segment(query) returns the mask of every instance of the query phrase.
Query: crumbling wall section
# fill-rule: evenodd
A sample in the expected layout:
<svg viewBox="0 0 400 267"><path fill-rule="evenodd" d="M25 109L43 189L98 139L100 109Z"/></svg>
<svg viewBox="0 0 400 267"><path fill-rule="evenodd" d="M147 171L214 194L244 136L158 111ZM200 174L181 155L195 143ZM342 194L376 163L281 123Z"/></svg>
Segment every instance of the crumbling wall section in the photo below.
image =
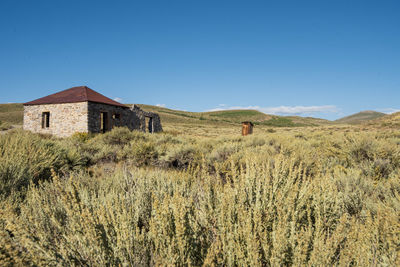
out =
<svg viewBox="0 0 400 267"><path fill-rule="evenodd" d="M160 117L157 113L149 112L142 110L139 106L135 105L133 105L131 109L132 115L132 122L134 119L135 123L135 129L137 129L144 132L162 132L163 130L161 123ZM146 125L146 117L149 118L149 125Z"/></svg>

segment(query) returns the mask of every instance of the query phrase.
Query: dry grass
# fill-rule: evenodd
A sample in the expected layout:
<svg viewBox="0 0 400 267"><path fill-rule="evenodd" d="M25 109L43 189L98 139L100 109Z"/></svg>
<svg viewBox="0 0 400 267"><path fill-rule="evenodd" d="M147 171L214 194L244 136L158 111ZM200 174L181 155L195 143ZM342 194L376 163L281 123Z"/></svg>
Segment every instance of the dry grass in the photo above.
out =
<svg viewBox="0 0 400 267"><path fill-rule="evenodd" d="M4 131L8 130L12 128L12 125L8 122L4 122L0 121L0 131Z"/></svg>
<svg viewBox="0 0 400 267"><path fill-rule="evenodd" d="M16 131L0 137L0 141L16 142L27 134L40 146L50 143L62 152L65 166L57 168L56 161L46 163L46 168L55 170L50 180L31 182L23 198L16 198L18 187L8 196L3 195L0 211L0 265L127 266L159 265L294 266L304 265L311 266L400 266L400 134L392 129L378 130L339 126L312 128L282 128L256 127L254 136L240 137L240 127L165 124L166 133L152 135L128 131L120 127L107 134L93 136L81 134L61 140ZM1 162L12 154L24 156L24 147L20 149L5 149L0 155ZM25 168L29 163L9 161L4 165L8 168Z"/></svg>
<svg viewBox="0 0 400 267"><path fill-rule="evenodd" d="M0 104L0 121L4 123L8 123L10 125L18 125L22 124L23 118L23 104L14 103L12 104Z"/></svg>

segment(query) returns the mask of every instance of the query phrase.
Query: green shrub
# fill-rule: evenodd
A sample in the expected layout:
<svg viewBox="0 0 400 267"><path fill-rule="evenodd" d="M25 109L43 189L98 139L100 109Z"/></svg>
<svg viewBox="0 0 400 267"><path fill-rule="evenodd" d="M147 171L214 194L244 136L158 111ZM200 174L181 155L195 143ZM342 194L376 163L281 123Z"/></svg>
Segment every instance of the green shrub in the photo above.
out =
<svg viewBox="0 0 400 267"><path fill-rule="evenodd" d="M97 135L92 141L93 142L99 143L107 145L112 145L123 146L134 140L145 140L146 138L146 134L139 131L132 131L130 130L126 127L117 127L113 129L113 130L106 133Z"/></svg>
<svg viewBox="0 0 400 267"><path fill-rule="evenodd" d="M83 143L89 140L92 136L91 134L83 132L77 132L73 134L70 138L73 140L75 140L79 142Z"/></svg>
<svg viewBox="0 0 400 267"><path fill-rule="evenodd" d="M69 164L76 155L68 155L68 152L59 145L53 140L44 139L37 135L19 130L15 130L0 136L0 195L8 195L14 191L19 191L25 189L30 182L38 183L38 181L48 179L51 175L51 171L60 172L65 172L69 170L71 166Z"/></svg>
<svg viewBox="0 0 400 267"><path fill-rule="evenodd" d="M252 136L248 139L247 139L245 144L243 145L246 146L255 147L259 146L263 146L266 142L265 138L263 138L255 136Z"/></svg>
<svg viewBox="0 0 400 267"><path fill-rule="evenodd" d="M0 131L8 130L12 128L12 125L10 123L6 122L4 122L0 121Z"/></svg>
<svg viewBox="0 0 400 267"><path fill-rule="evenodd" d="M196 146L192 145L179 145L169 149L164 156L160 157L160 165L166 167L172 168L183 169L187 168L191 164L198 164L201 159L201 153Z"/></svg>
<svg viewBox="0 0 400 267"><path fill-rule="evenodd" d="M126 153L126 157L132 160L134 165L139 167L140 166L146 166L153 165L153 166L157 164L158 157L158 153L155 148L154 144L150 142L143 142L139 143L137 142L133 142L131 146L127 148L129 148L129 153Z"/></svg>
<svg viewBox="0 0 400 267"><path fill-rule="evenodd" d="M239 152L242 147L243 146L233 143L226 143L213 149L209 156L209 160L212 162L223 162L227 160L233 154Z"/></svg>

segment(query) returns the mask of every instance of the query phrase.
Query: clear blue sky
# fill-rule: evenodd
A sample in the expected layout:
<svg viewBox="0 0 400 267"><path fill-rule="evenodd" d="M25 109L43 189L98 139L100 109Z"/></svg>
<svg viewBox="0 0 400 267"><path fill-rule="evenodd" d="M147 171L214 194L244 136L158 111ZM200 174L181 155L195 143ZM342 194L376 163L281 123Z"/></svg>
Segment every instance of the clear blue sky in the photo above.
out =
<svg viewBox="0 0 400 267"><path fill-rule="evenodd" d="M29 101L76 85L86 85L111 98L120 99L124 103L160 104L170 108L192 111L253 107L269 113L309 115L332 119L367 109L388 111L400 109L400 1L377 0L313 1L217 1L172 0L164 1L40 1L0 0L0 103Z"/></svg>

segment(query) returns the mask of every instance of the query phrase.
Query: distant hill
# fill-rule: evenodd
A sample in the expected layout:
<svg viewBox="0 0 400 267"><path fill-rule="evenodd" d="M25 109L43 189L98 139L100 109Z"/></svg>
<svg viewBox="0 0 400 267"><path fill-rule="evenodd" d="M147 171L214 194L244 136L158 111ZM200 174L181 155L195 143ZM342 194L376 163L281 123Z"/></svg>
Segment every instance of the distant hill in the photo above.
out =
<svg viewBox="0 0 400 267"><path fill-rule="evenodd" d="M285 116L284 118L292 119L293 123L306 125L309 126L316 126L329 125L333 124L333 122L325 119L309 117L293 116Z"/></svg>
<svg viewBox="0 0 400 267"><path fill-rule="evenodd" d="M344 117L335 121L335 122L349 124L358 124L376 119L386 116L386 114L384 113L373 111L364 111L348 116Z"/></svg>
<svg viewBox="0 0 400 267"><path fill-rule="evenodd" d="M398 113L395 113L378 118L370 121L368 121L368 125L373 126L384 127L399 128L400 126L400 112L396 112Z"/></svg>
<svg viewBox="0 0 400 267"><path fill-rule="evenodd" d="M204 124L237 124L243 121L250 121L257 125L262 125L274 127L289 127L312 126L317 126L331 124L331 122L327 120L315 118L294 116L283 116L269 115L256 110L228 110L208 112L190 112L174 110L161 107L146 105L138 105L145 110L159 113L162 121L165 122L177 123Z"/></svg>
<svg viewBox="0 0 400 267"><path fill-rule="evenodd" d="M191 112L175 110L157 106L138 104L141 108L147 111L156 112L160 115L162 123L171 124L184 124L203 125L207 124L216 125L235 125L243 121L250 121L257 125L262 125L274 127L289 127L312 126L317 126L331 124L332 122L322 119L308 117L292 116L282 116L270 115L254 110L229 110L209 112ZM7 122L14 125L19 124L21 125L23 121L23 104L0 104L0 121Z"/></svg>
<svg viewBox="0 0 400 267"><path fill-rule="evenodd" d="M191 112L175 110L156 106L138 104L142 109L146 111L156 112L160 115L162 123L183 124L204 124L227 125L236 124L245 121L251 121L257 123L265 121L271 119L272 117L268 115L258 111L254 110L229 110L225 111L205 112Z"/></svg>

